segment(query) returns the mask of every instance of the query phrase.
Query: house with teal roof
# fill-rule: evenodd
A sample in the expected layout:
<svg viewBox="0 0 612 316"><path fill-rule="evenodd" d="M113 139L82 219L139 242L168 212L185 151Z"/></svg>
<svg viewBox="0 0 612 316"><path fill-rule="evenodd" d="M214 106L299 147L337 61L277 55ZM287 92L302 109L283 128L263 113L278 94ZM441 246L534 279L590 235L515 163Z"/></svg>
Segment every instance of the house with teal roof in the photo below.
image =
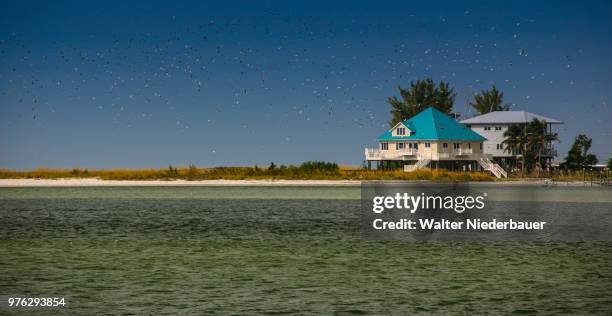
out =
<svg viewBox="0 0 612 316"><path fill-rule="evenodd" d="M408 172L427 167L437 169L441 168L460 171L475 171L486 170L490 171L498 177L506 176L506 172L501 167L490 160L483 154L483 145L485 138L434 107L429 107L411 118L398 123L390 129L381 134L378 138L378 148L365 148L365 155L368 167L372 168L372 162L376 163L378 168L390 168L403 166L404 171Z"/></svg>

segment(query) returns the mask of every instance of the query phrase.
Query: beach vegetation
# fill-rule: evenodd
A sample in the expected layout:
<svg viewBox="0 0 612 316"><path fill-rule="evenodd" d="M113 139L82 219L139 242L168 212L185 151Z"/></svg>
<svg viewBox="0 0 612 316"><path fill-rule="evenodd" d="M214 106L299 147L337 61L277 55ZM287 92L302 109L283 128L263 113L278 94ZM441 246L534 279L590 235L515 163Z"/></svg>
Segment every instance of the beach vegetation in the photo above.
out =
<svg viewBox="0 0 612 316"><path fill-rule="evenodd" d="M598 158L593 154L589 153L592 143L592 139L585 134L581 134L575 137L574 142L561 166L562 168L572 170L577 170L582 169L590 165L597 164Z"/></svg>
<svg viewBox="0 0 612 316"><path fill-rule="evenodd" d="M518 154L518 158L521 166L521 177L524 177L526 172L535 170L537 178L544 169L543 158L551 143L559 141L558 133L547 131L547 125L545 121L535 119L526 125L520 125L516 124L510 125L503 135L504 139L502 143L506 152Z"/></svg>
<svg viewBox="0 0 612 316"><path fill-rule="evenodd" d="M472 172L456 172L444 170L438 170L422 169L407 173L400 169L394 170L365 170L360 168L347 166L341 167L332 162L314 161L310 161L297 165L283 165L268 168L250 167L225 167L199 168L194 165L186 167L171 167L160 169L55 169L41 168L28 171L23 171L0 169L0 178L56 179L73 178L98 178L104 180L173 180L177 179L190 180L263 180L267 179L278 180L423 180L446 181L491 181L495 179L490 173Z"/></svg>
<svg viewBox="0 0 612 316"><path fill-rule="evenodd" d="M550 144L559 140L558 134L555 132L547 132L547 125L545 121L535 119L527 125L527 133L530 156L533 160L533 164L537 173L537 177L539 177L540 173L544 168L544 164L542 162L542 157Z"/></svg>
<svg viewBox="0 0 612 316"><path fill-rule="evenodd" d="M86 169L82 168L66 169L58 169L42 168L26 171L0 169L0 179L58 179L81 178L96 178L104 180L245 180L356 180L360 181L375 180L420 180L443 181L510 181L535 179L544 177L553 181L583 181L587 179L600 177L598 171L592 171L560 169L543 171L539 173L535 170L526 171L524 175L511 175L506 179L497 179L489 172L466 172L424 168L409 172L405 172L401 169L389 170L369 170L354 166L339 166L334 163L309 162L299 165L284 165L270 169L252 166L203 168L192 165L185 167L172 167L172 173L169 168L153 169L128 169L124 168L106 169Z"/></svg>

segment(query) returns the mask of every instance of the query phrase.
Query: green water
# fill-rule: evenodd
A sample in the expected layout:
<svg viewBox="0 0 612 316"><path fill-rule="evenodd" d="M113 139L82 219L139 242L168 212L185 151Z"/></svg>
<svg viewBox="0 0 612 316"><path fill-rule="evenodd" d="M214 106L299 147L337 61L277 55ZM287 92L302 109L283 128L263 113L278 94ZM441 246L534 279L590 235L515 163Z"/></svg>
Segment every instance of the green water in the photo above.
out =
<svg viewBox="0 0 612 316"><path fill-rule="evenodd" d="M61 295L68 297L69 307L63 310L31 311L27 314L63 313L68 314L249 314L272 313L323 314L536 314L609 314L612 310L612 243L445 242L366 241L360 235L359 187L300 187L284 188L274 187L240 188L172 187L164 188L0 188L0 295L14 294L38 296ZM579 201L584 191L578 190L572 192Z"/></svg>

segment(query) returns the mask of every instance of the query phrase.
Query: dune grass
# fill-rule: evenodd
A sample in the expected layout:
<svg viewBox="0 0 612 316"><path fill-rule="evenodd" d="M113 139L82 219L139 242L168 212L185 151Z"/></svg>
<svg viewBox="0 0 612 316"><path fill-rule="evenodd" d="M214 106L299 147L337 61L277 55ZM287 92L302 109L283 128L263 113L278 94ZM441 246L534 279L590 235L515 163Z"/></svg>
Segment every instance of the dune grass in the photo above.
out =
<svg viewBox="0 0 612 316"><path fill-rule="evenodd" d="M58 169L42 168L26 171L21 171L5 169L0 169L0 178L9 179L52 179L75 178L97 178L105 180L171 180L175 179L190 180L215 180L219 179L230 180L262 179L307 180L423 180L446 181L491 181L495 179L491 174L479 172L456 172L444 170L437 170L423 169L407 173L402 170L368 170L346 167L340 167L334 163L316 162L306 162L298 166L290 165L272 166L265 168L255 167L229 167L199 168L192 165L188 167L176 167L172 166L162 169L85 169L81 168L69 169Z"/></svg>
<svg viewBox="0 0 612 316"><path fill-rule="evenodd" d="M24 171L5 169L0 169L0 178L7 179L54 179L77 178L97 178L105 180L213 180L281 179L288 180L422 180L445 181L464 181L535 180L550 179L556 181L597 181L605 178L609 178L609 174L595 171L565 171L541 172L538 178L534 172L523 175L519 173L511 173L507 179L497 179L488 172L463 172L443 170L422 169L406 173L402 169L388 170L367 170L362 168L350 166L339 166L335 163L331 163L320 161L308 161L298 166L292 165L271 165L263 168L258 166L201 168L193 165L185 167L179 167L136 169L121 168L107 169L89 169L81 168L65 169L39 168L32 170Z"/></svg>

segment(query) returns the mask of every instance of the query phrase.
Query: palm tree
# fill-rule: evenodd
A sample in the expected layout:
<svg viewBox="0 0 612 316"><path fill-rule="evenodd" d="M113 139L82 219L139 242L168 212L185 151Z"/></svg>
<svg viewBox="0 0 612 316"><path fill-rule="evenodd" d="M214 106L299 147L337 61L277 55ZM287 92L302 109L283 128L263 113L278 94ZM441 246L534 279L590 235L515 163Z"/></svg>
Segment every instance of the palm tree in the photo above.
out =
<svg viewBox="0 0 612 316"><path fill-rule="evenodd" d="M548 148L551 143L559 140L558 134L553 132L549 133L546 130L547 125L545 121L541 121L535 118L527 127L527 133L529 145L531 148L535 149L536 153L536 159L537 163L536 166L537 176L539 179L540 171L542 168L542 162L541 160L544 150Z"/></svg>
<svg viewBox="0 0 612 316"><path fill-rule="evenodd" d="M419 80L411 82L409 87L405 89L399 86L400 99L394 96L387 99L387 101L391 107L391 112L392 117L389 123L393 128L397 123L410 118L430 106L432 106L445 113L453 115L452 110L456 95L453 88L447 83L443 81L437 84L430 78L423 80Z"/></svg>
<svg viewBox="0 0 612 316"><path fill-rule="evenodd" d="M517 124L513 124L505 131L503 135L505 138L502 143L504 146L504 151L511 153L520 153L522 162L521 163L521 176L525 175L524 174L525 164L525 154L528 142L527 136L523 127Z"/></svg>
<svg viewBox="0 0 612 316"><path fill-rule="evenodd" d="M490 90L483 90L479 93L474 96L474 102L469 103L478 113L480 115L495 111L507 111L511 108L509 104L503 104L503 92L498 90L494 84Z"/></svg>

